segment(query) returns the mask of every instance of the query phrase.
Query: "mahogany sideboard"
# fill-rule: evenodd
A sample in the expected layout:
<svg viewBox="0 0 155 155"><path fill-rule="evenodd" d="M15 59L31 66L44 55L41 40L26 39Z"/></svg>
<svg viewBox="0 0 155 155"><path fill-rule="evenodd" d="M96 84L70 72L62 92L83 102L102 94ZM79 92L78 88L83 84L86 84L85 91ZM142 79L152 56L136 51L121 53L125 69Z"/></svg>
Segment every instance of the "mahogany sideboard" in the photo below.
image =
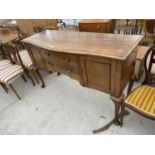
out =
<svg viewBox="0 0 155 155"><path fill-rule="evenodd" d="M120 108L120 104L123 92L123 91L129 80L134 71L134 65L136 56L136 52L137 46L143 37L142 35L129 35L111 34L97 33L83 32L79 32L52 30L47 30L40 33L38 33L23 40L24 43L30 55L35 66L41 69L48 71L54 71L62 73L67 75L74 79L78 80L82 86L91 88L96 89L109 94L114 103L115 107L115 113L114 122L118 121L118 117Z"/></svg>
<svg viewBox="0 0 155 155"><path fill-rule="evenodd" d="M88 32L94 32L109 33L113 33L115 25L115 20L109 19L86 19L79 21L78 26L79 24L79 31Z"/></svg>

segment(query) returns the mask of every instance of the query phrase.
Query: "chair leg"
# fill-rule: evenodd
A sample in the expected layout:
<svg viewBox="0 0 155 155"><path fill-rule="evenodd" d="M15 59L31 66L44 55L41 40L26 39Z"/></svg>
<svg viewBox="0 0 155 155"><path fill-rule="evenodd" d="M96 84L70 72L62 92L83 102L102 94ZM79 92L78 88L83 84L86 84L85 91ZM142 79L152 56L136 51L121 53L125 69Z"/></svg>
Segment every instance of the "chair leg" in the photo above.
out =
<svg viewBox="0 0 155 155"><path fill-rule="evenodd" d="M23 75L21 75L21 76L25 83L26 81L27 83L27 80L25 76Z"/></svg>
<svg viewBox="0 0 155 155"><path fill-rule="evenodd" d="M38 84L39 84L38 78L37 78L35 69L32 69L31 72L35 79Z"/></svg>
<svg viewBox="0 0 155 155"><path fill-rule="evenodd" d="M25 70L25 72L27 76L31 81L33 85L34 87L35 85L35 83L31 75L28 70Z"/></svg>
<svg viewBox="0 0 155 155"><path fill-rule="evenodd" d="M123 124L123 120L125 111L125 107L124 103L121 103L121 109L120 120L120 124L121 128Z"/></svg>
<svg viewBox="0 0 155 155"><path fill-rule="evenodd" d="M12 84L9 84L9 85L12 90L16 95L18 98L18 99L22 99L21 98L15 89Z"/></svg>
<svg viewBox="0 0 155 155"><path fill-rule="evenodd" d="M5 84L0 83L3 88L4 89L6 93L8 93L8 89Z"/></svg>
<svg viewBox="0 0 155 155"><path fill-rule="evenodd" d="M43 79L39 72L39 69L36 69L36 72L42 83L42 86L40 87L44 88L45 86L44 80Z"/></svg>

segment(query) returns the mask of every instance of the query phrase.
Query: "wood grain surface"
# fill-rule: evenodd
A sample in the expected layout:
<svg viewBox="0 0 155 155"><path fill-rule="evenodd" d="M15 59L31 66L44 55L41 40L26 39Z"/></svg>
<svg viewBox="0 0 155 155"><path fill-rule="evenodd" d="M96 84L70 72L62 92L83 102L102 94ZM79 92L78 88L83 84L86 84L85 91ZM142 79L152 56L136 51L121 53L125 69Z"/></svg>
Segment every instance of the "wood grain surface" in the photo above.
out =
<svg viewBox="0 0 155 155"><path fill-rule="evenodd" d="M125 60L127 57L133 50L136 47L143 37L142 35L128 35L99 33L83 32L72 32L68 31L52 30L47 30L29 37L23 40L23 42L35 45L49 50L53 50L57 52L61 52L68 53L77 54L90 55L104 57L112 58L121 60Z"/></svg>
<svg viewBox="0 0 155 155"><path fill-rule="evenodd" d="M4 44L5 43L10 42L8 41L12 41L18 37L18 35L14 33L1 33L0 31L0 43Z"/></svg>

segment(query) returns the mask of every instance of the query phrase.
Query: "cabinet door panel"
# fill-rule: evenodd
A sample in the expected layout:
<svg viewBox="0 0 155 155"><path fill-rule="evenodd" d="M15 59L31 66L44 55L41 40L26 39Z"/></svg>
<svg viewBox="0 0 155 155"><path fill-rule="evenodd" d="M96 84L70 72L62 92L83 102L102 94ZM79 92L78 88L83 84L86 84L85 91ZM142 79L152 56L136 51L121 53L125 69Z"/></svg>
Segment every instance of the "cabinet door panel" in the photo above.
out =
<svg viewBox="0 0 155 155"><path fill-rule="evenodd" d="M109 92L110 92L111 71L111 67L110 63L99 62L92 60L87 60L85 61L87 76L87 84L88 86L102 91Z"/></svg>

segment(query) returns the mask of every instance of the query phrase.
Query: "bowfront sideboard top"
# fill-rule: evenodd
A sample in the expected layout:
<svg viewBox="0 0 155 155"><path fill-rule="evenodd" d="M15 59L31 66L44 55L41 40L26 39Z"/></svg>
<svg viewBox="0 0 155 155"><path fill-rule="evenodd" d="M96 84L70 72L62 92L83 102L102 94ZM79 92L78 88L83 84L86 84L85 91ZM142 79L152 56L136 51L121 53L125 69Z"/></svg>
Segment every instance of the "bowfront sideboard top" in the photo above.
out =
<svg viewBox="0 0 155 155"><path fill-rule="evenodd" d="M143 37L142 35L129 35L113 34L101 33L81 32L60 31L58 30L47 30L29 37L23 40L23 42L35 45L46 49L51 50L58 52L70 53L75 54L79 54L97 56L111 58L121 60L125 60L128 56L139 43Z"/></svg>

